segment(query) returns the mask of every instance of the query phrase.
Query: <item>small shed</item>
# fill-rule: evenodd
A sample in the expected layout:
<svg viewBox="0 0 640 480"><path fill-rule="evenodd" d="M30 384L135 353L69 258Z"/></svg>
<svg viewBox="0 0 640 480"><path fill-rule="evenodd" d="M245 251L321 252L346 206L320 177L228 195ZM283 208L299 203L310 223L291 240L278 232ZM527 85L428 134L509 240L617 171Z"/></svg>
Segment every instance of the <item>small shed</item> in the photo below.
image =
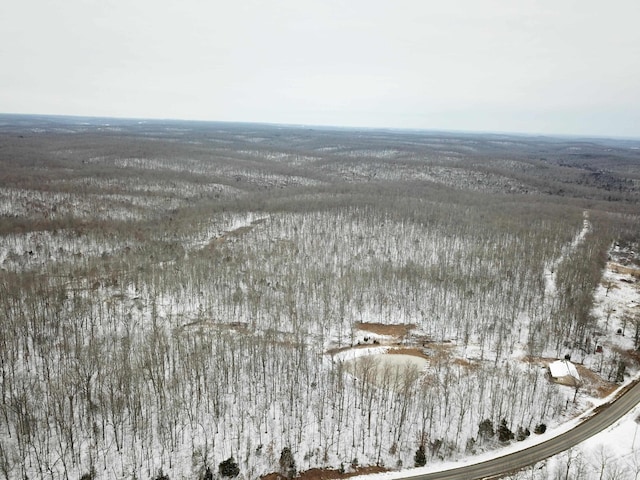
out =
<svg viewBox="0 0 640 480"><path fill-rule="evenodd" d="M580 385L581 381L580 376L575 365L567 360L558 360L549 364L549 372L552 381L564 385L576 387Z"/></svg>

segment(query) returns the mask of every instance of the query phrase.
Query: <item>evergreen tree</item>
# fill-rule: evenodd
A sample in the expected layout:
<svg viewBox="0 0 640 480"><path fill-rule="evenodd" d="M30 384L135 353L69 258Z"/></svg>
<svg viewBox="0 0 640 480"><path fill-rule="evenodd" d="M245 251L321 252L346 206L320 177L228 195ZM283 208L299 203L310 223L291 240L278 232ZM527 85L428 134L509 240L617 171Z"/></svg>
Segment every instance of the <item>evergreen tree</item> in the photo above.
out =
<svg viewBox="0 0 640 480"><path fill-rule="evenodd" d="M421 467L425 465L427 460L426 458L425 449L424 445L420 445L417 450L414 457L414 463L415 467Z"/></svg>
<svg viewBox="0 0 640 480"><path fill-rule="evenodd" d="M485 441L491 438L495 435L493 424L490 419L486 419L481 421L479 425L478 436L478 440Z"/></svg>
<svg viewBox="0 0 640 480"><path fill-rule="evenodd" d="M507 424L506 419L503 418L498 428L498 435L499 441L505 443L513 439L514 439L514 435L512 431L508 428Z"/></svg>
<svg viewBox="0 0 640 480"><path fill-rule="evenodd" d="M546 432L546 424L542 423L537 425L536 424L534 431L535 434L542 434Z"/></svg>
<svg viewBox="0 0 640 480"><path fill-rule="evenodd" d="M233 456L226 460L225 460L219 464L219 472L222 477L233 478L238 476L240 472L239 467Z"/></svg>
<svg viewBox="0 0 640 480"><path fill-rule="evenodd" d="M528 428L524 428L521 426L519 426L516 435L516 440L520 441L524 440L530 436L530 432Z"/></svg>

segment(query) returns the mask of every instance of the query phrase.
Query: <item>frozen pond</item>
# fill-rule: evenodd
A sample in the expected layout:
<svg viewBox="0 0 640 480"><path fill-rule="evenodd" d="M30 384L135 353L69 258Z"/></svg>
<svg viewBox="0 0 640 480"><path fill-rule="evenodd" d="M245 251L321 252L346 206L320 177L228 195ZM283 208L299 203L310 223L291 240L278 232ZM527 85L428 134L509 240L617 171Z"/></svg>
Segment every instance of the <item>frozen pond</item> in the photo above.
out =
<svg viewBox="0 0 640 480"><path fill-rule="evenodd" d="M416 380L428 365L428 360L417 356L405 354L373 354L358 357L344 362L345 369L359 380L371 382L381 386L387 386L392 388L401 387L407 381L412 379Z"/></svg>

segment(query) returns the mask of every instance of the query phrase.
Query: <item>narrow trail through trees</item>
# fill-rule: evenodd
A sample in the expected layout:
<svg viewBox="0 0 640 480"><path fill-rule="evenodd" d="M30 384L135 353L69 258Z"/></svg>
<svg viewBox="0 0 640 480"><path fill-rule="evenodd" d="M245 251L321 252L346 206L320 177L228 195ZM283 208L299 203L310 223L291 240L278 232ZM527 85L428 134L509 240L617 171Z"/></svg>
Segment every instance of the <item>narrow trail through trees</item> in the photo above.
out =
<svg viewBox="0 0 640 480"><path fill-rule="evenodd" d="M549 263L545 268L545 299L548 301L552 301L557 295L558 290L557 285L557 271L558 267L571 253L575 251L580 244L585 240L586 236L592 228L591 224L589 220L589 215L588 211L583 211L583 223L582 228L579 233L575 236L570 245L563 249L560 255L554 261Z"/></svg>

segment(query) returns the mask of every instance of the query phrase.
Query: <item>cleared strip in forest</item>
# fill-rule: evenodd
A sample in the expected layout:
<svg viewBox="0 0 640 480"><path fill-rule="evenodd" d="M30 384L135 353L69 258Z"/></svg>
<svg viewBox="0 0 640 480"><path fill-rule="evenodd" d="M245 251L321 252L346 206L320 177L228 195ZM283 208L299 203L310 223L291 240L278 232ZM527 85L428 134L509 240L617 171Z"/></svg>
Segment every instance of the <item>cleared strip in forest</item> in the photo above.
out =
<svg viewBox="0 0 640 480"><path fill-rule="evenodd" d="M567 256L567 255L575 250L584 240L587 234L591 229L591 224L589 220L589 216L588 211L583 211L583 226L580 232L576 235L571 243L563 253L545 269L545 298L553 298L557 293L556 271L558 267Z"/></svg>

